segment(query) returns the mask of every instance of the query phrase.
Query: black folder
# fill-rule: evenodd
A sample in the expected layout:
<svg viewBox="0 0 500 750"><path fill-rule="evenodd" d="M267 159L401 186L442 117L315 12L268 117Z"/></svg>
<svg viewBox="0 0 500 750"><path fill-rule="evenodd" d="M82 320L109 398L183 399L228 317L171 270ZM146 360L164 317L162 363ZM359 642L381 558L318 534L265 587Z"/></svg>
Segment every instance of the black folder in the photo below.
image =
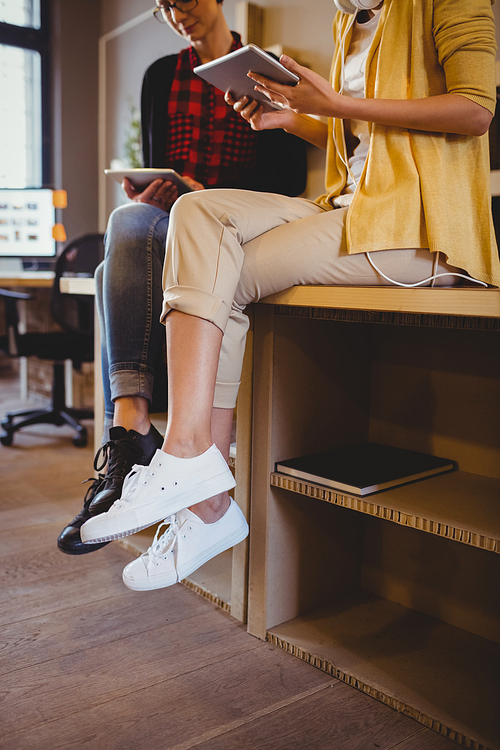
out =
<svg viewBox="0 0 500 750"><path fill-rule="evenodd" d="M373 443L364 443L341 447L320 453L277 462L275 466L276 472L345 492L363 496L430 476L454 470L457 466L452 460L404 449Z"/></svg>

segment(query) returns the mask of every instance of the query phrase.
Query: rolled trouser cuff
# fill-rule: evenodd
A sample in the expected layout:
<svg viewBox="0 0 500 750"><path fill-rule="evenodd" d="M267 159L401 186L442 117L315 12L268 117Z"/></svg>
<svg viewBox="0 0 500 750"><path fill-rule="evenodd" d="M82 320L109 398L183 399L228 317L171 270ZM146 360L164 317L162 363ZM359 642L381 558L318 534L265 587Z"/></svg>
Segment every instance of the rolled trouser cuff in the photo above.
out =
<svg viewBox="0 0 500 750"><path fill-rule="evenodd" d="M116 369L110 372L109 378L110 380L111 398L114 402L117 398L126 397L140 397L145 399L151 404L152 400L154 377L151 373L142 369L137 369L137 365L127 367L125 363L120 369Z"/></svg>
<svg viewBox="0 0 500 750"><path fill-rule="evenodd" d="M214 399L213 404L214 408L233 409L236 405L236 403L240 382L234 383L227 383L217 382L215 386Z"/></svg>
<svg viewBox="0 0 500 750"><path fill-rule="evenodd" d="M222 298L197 288L193 287L176 285L168 288L164 291L163 298L163 307L161 315L161 322L165 323L165 318L171 310L175 310L204 319L214 324L224 332L227 324L231 309Z"/></svg>

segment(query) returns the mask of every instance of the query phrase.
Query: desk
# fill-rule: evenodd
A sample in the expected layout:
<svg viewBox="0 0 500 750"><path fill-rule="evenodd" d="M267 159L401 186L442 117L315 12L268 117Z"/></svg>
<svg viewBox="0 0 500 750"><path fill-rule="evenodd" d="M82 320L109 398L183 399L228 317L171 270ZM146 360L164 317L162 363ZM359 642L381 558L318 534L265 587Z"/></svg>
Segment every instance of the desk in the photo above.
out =
<svg viewBox="0 0 500 750"><path fill-rule="evenodd" d="M47 287L52 287L55 275L54 272L39 272L27 271L25 272L4 272L0 273L0 287L6 288L21 287L36 287L40 288Z"/></svg>
<svg viewBox="0 0 500 750"><path fill-rule="evenodd" d="M95 320L94 329L95 333L94 342L94 451L97 452L101 444L104 420L104 402L101 363L101 347L99 323L97 313L95 309L94 316ZM92 277L62 277L59 282L60 292L67 294L75 294L95 296L95 279Z"/></svg>
<svg viewBox="0 0 500 750"><path fill-rule="evenodd" d="M31 289L38 288L51 288L54 280L55 274L49 271L41 272L30 271L16 272L2 271L0 274L0 287L5 288L27 288ZM21 394L21 398L26 398L28 394L28 385L27 362L25 356L18 359L20 369L19 374ZM26 323L24 304L20 304L20 330L22 331Z"/></svg>

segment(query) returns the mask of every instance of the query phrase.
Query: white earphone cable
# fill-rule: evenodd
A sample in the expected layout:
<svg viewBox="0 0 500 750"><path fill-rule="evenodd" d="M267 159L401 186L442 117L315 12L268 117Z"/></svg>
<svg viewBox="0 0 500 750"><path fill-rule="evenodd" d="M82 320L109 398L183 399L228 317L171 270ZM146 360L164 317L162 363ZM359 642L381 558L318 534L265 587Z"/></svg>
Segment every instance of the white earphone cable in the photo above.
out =
<svg viewBox="0 0 500 750"><path fill-rule="evenodd" d="M386 280L398 286L408 288L417 287L432 281L440 277L451 276L463 278L469 281L483 286L488 287L488 284L464 274L456 273L454 272L434 274L431 276L418 282L410 284L402 283L390 278L379 269L373 261L369 252L364 253L373 269L378 273Z"/></svg>

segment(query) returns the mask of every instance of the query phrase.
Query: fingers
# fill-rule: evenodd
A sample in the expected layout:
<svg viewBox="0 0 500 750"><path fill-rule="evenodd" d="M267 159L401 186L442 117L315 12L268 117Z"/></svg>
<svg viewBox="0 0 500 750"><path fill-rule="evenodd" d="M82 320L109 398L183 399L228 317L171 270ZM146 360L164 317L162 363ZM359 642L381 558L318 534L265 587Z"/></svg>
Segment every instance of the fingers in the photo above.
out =
<svg viewBox="0 0 500 750"><path fill-rule="evenodd" d="M226 92L225 97L226 102L233 107L233 109L243 117L246 121L251 122L254 117L262 111L262 107L259 102L246 96L245 96L238 100L234 99L230 92Z"/></svg>
<svg viewBox="0 0 500 750"><path fill-rule="evenodd" d="M203 185L192 178L189 175L183 174L183 178L194 191L198 191L206 189Z"/></svg>
<svg viewBox="0 0 500 750"><path fill-rule="evenodd" d="M138 195L138 191L134 187L128 178L125 177L122 182L121 185L126 194L129 199L134 199Z"/></svg>
<svg viewBox="0 0 500 750"><path fill-rule="evenodd" d="M155 190L154 195L150 197L148 201L162 209L168 211L177 198L178 196L178 187L169 181L166 181L161 184L159 188Z"/></svg>
<svg viewBox="0 0 500 750"><path fill-rule="evenodd" d="M163 210L168 211L178 196L178 188L170 181L165 181L158 179L152 182L143 192L139 193L136 192L132 199L136 202L145 203L155 206Z"/></svg>

